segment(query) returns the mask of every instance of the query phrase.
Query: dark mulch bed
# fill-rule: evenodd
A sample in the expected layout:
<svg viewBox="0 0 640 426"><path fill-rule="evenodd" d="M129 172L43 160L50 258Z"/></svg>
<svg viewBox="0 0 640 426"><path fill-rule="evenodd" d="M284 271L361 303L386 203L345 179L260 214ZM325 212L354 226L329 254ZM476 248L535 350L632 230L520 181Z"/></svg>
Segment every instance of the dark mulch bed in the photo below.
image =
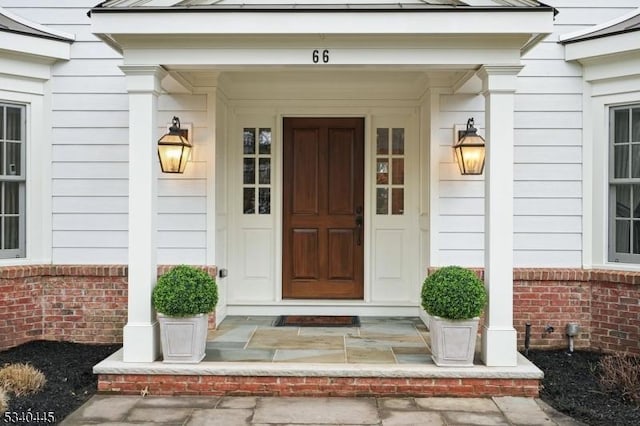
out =
<svg viewBox="0 0 640 426"><path fill-rule="evenodd" d="M603 355L595 352L579 351L568 354L566 350L559 350L547 351L535 350L529 352L528 358L544 372L543 387L540 393L541 399L556 409L591 426L634 425L640 425L640 404L636 402L625 400L622 395L616 392L610 392L602 388L599 382L599 373L598 362Z"/></svg>
<svg viewBox="0 0 640 426"><path fill-rule="evenodd" d="M14 416L19 416L28 411L43 413L52 411L58 423L96 393L97 383L97 377L92 372L92 367L99 362L119 349L122 345L89 345L64 342L34 341L19 346L0 353L0 366L10 363L29 363L43 372L47 380L46 384L42 391L35 394L18 397L10 395L9 408L8 412ZM0 424L48 424L44 422L37 423L35 421L28 423L19 421L7 423L2 417Z"/></svg>

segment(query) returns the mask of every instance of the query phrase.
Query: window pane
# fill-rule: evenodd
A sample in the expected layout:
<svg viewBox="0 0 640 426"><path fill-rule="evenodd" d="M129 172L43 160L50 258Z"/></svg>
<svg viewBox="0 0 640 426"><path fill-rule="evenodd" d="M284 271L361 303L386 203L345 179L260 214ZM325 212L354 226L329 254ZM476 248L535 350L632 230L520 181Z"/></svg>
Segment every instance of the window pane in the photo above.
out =
<svg viewBox="0 0 640 426"><path fill-rule="evenodd" d="M634 221L633 224L633 253L636 254L640 254L640 221Z"/></svg>
<svg viewBox="0 0 640 426"><path fill-rule="evenodd" d="M4 217L5 224L4 237L4 249L15 249L19 248L19 217Z"/></svg>
<svg viewBox="0 0 640 426"><path fill-rule="evenodd" d="M260 158L259 161L259 183L262 184L270 184L270 159L268 158Z"/></svg>
<svg viewBox="0 0 640 426"><path fill-rule="evenodd" d="M634 144L631 146L632 150L632 178L640 178L640 144Z"/></svg>
<svg viewBox="0 0 640 426"><path fill-rule="evenodd" d="M628 185L616 185L616 218L627 218L631 217L631 187Z"/></svg>
<svg viewBox="0 0 640 426"><path fill-rule="evenodd" d="M377 128L377 154L382 155L387 155L389 152L389 130L386 128Z"/></svg>
<svg viewBox="0 0 640 426"><path fill-rule="evenodd" d="M3 186L4 186L4 214L19 214L19 182L5 182Z"/></svg>
<svg viewBox="0 0 640 426"><path fill-rule="evenodd" d="M4 157L5 148L5 144L4 142L0 142L0 174L5 174L4 169L5 160L4 162L5 155Z"/></svg>
<svg viewBox="0 0 640 426"><path fill-rule="evenodd" d="M243 188L243 210L244 214L255 214L255 188Z"/></svg>
<svg viewBox="0 0 640 426"><path fill-rule="evenodd" d="M270 154L271 150L271 128L261 128L259 131L259 154Z"/></svg>
<svg viewBox="0 0 640 426"><path fill-rule="evenodd" d="M21 109L19 108L6 107L6 140L14 140L18 141L21 140Z"/></svg>
<svg viewBox="0 0 640 426"><path fill-rule="evenodd" d="M402 157L397 159L392 159L392 184L404 184L404 160Z"/></svg>
<svg viewBox="0 0 640 426"><path fill-rule="evenodd" d="M629 142L629 112L628 108L623 110L616 110L614 113L614 143L625 142Z"/></svg>
<svg viewBox="0 0 640 426"><path fill-rule="evenodd" d="M5 169L7 175L21 175L21 163L20 159L21 153L21 143L14 143L6 142L6 164Z"/></svg>
<svg viewBox="0 0 640 426"><path fill-rule="evenodd" d="M404 188L392 188L392 215L400 215L404 213Z"/></svg>
<svg viewBox="0 0 640 426"><path fill-rule="evenodd" d="M640 108L634 108L632 111L632 141L636 142L640 142Z"/></svg>
<svg viewBox="0 0 640 426"><path fill-rule="evenodd" d="M392 154L397 155L404 155L404 128L393 128L392 131Z"/></svg>
<svg viewBox="0 0 640 426"><path fill-rule="evenodd" d="M376 213L382 215L388 214L388 188L377 188L376 193Z"/></svg>
<svg viewBox="0 0 640 426"><path fill-rule="evenodd" d="M255 184L255 158L244 158L243 163L243 184Z"/></svg>
<svg viewBox="0 0 640 426"><path fill-rule="evenodd" d="M270 214L270 188L259 188L259 213L262 214Z"/></svg>
<svg viewBox="0 0 640 426"><path fill-rule="evenodd" d="M251 128L245 128L243 132L244 154L255 154L255 129Z"/></svg>
<svg viewBox="0 0 640 426"><path fill-rule="evenodd" d="M629 145L623 145L619 146L614 146L614 178L629 178Z"/></svg>
<svg viewBox="0 0 640 426"><path fill-rule="evenodd" d="M630 253L630 225L631 221L627 220L616 220L616 253Z"/></svg>
<svg viewBox="0 0 640 426"><path fill-rule="evenodd" d="M4 107L0 107L0 139L4 139L4 113L5 109Z"/></svg>
<svg viewBox="0 0 640 426"><path fill-rule="evenodd" d="M388 184L389 182L388 171L389 173L389 164L387 159L377 159L376 172L377 170L376 177L376 184Z"/></svg>
<svg viewBox="0 0 640 426"><path fill-rule="evenodd" d="M640 218L640 185L633 185L633 214L634 218Z"/></svg>

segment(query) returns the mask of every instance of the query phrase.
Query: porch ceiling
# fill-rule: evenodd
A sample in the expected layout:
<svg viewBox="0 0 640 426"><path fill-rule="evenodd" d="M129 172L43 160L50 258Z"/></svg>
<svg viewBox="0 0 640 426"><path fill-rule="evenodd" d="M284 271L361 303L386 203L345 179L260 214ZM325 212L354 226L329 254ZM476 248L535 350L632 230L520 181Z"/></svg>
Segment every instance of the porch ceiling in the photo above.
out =
<svg viewBox="0 0 640 426"><path fill-rule="evenodd" d="M362 67L357 68L312 70L299 67L280 68L282 67L233 69L192 69L181 67L167 67L169 74L184 86L189 88L222 86L229 97L235 99L263 97L273 100L281 96L288 98L297 93L301 93L312 87L315 93L322 94L328 98L344 95L348 92L358 93L359 98L379 98L381 90L391 94L396 99L418 99L427 87L454 87L468 77L469 71L464 69L391 69L385 70Z"/></svg>

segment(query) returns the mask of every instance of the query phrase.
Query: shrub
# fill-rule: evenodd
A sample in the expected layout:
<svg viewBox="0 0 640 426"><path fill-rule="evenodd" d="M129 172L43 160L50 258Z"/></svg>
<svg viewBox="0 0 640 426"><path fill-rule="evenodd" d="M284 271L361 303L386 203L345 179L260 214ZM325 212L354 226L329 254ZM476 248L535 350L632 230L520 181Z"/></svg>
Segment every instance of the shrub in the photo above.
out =
<svg viewBox="0 0 640 426"><path fill-rule="evenodd" d="M471 319L478 316L483 312L487 297L486 291L483 283L473 271L457 266L448 266L437 270L425 279L422 289L422 307L431 315L453 320Z"/></svg>
<svg viewBox="0 0 640 426"><path fill-rule="evenodd" d="M0 369L0 387L8 392L12 392L17 396L34 393L40 390L46 382L44 374L39 370L28 364L19 363L17 364L10 364Z"/></svg>
<svg viewBox="0 0 640 426"><path fill-rule="evenodd" d="M599 361L600 378L600 382L604 388L620 392L623 396L632 400L640 402L640 357L619 353L605 356Z"/></svg>
<svg viewBox="0 0 640 426"><path fill-rule="evenodd" d="M173 268L159 278L152 294L153 307L160 313L168 316L177 317L191 316L203 313L208 313L214 310L218 300L217 286L214 279L204 271L191 266L180 265Z"/></svg>
<svg viewBox="0 0 640 426"><path fill-rule="evenodd" d="M5 390L4 389L0 387L0 413L5 413L8 409L8 396Z"/></svg>

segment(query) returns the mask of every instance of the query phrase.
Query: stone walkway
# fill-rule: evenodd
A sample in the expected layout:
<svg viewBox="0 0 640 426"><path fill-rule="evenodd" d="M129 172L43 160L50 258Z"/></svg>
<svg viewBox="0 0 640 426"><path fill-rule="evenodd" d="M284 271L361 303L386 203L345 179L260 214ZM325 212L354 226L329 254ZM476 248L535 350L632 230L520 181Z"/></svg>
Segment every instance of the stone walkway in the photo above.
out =
<svg viewBox="0 0 640 426"><path fill-rule="evenodd" d="M579 425L581 424L557 412L541 401L528 398L502 397L488 399L476 398L303 398L241 397L141 397L96 395L60 424L69 426L98 424L103 425L183 425L187 426L296 425L424 425Z"/></svg>

